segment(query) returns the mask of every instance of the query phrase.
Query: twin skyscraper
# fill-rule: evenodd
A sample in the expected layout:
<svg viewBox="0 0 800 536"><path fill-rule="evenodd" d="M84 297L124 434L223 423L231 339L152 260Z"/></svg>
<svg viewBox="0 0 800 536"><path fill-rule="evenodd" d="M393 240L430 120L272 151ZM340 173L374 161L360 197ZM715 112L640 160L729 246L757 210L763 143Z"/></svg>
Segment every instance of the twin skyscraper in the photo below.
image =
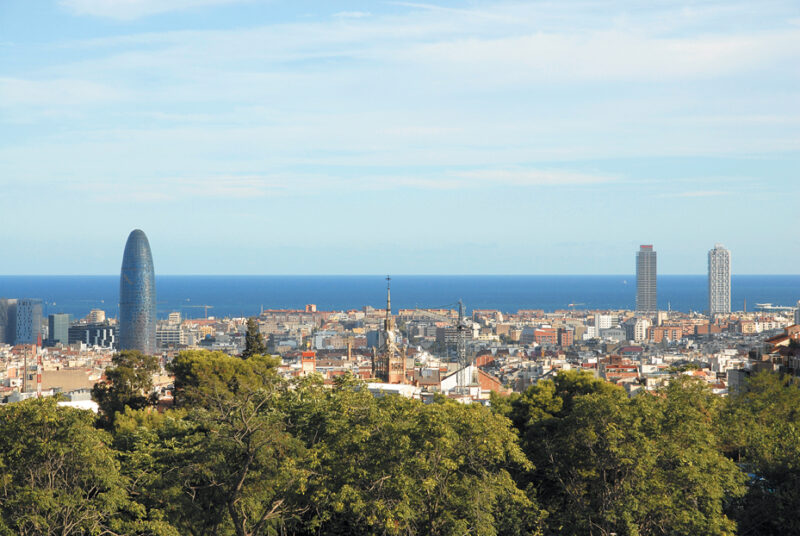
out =
<svg viewBox="0 0 800 536"><path fill-rule="evenodd" d="M710 315L731 313L731 256L730 251L720 244L716 244L714 249L708 251L708 291L709 311ZM641 245L636 257L637 292L636 297L636 311L645 314L653 314L657 312L657 254L652 245Z"/></svg>

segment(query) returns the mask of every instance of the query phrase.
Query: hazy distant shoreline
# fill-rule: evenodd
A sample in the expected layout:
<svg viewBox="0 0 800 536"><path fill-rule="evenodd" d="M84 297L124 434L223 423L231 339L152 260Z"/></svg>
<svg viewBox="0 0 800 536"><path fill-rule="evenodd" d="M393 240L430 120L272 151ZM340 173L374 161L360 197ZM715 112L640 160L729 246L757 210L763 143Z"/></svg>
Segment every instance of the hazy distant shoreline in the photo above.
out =
<svg viewBox="0 0 800 536"><path fill-rule="evenodd" d="M576 309L633 309L635 300L635 275L453 275L392 275L392 304L395 312L401 308L428 307L448 307L461 298L469 311L476 309L498 309L505 312L515 312L520 309L542 309L546 311L569 308L572 303ZM181 311L185 317L202 317L205 311L200 305L212 305L208 315L221 316L257 315L261 309L298 309L309 303L315 303L319 310L338 310L359 309L365 306L384 307L385 276L375 275L343 276L277 276L164 275L156 277L158 317L165 317L170 311ZM45 313L68 313L78 317L84 316L92 308L101 308L116 317L120 278L115 275L96 276L0 276L0 297L39 297L47 302ZM748 311L760 303L793 306L800 297L800 275L733 275L732 280L732 309L741 311L746 298ZM658 302L661 309L704 311L707 307L707 277L703 275L664 275L658 277Z"/></svg>

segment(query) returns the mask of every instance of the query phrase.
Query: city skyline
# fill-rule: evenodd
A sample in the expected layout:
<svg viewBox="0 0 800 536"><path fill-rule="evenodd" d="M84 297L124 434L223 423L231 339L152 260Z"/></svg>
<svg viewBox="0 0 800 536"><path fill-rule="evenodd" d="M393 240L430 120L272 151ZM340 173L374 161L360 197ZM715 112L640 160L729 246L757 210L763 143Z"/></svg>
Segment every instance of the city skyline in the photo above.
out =
<svg viewBox="0 0 800 536"><path fill-rule="evenodd" d="M795 173L800 166L800 72L800 5L791 1L667 1L645 6L633 1L536 3L444 0L438 3L193 0L166 2L151 0L6 0L0 4L0 178L6 224L0 230L4 274L111 274L117 271L117 239L132 228L146 226L164 274L506 274L629 274L631 249L642 243L656 243L662 253L662 274L705 274L707 245L720 241L736 252L738 274L792 274L800 263L800 245L792 227L778 220L764 233L761 206L790 218L800 189Z"/></svg>

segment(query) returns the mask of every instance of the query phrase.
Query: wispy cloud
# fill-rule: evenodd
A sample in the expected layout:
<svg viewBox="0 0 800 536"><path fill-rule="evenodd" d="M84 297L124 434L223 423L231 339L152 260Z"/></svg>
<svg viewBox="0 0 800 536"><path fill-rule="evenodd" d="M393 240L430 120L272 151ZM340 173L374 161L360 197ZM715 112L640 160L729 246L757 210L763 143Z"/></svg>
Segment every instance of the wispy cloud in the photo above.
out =
<svg viewBox="0 0 800 536"><path fill-rule="evenodd" d="M460 172L456 175L468 181L502 184L516 186L562 186L591 185L615 182L619 179L613 176L589 174L558 170L536 169L485 169Z"/></svg>
<svg viewBox="0 0 800 536"><path fill-rule="evenodd" d="M333 15L335 18L350 19L359 19L371 16L370 12L358 11L341 11L343 12L338 12Z"/></svg>
<svg viewBox="0 0 800 536"><path fill-rule="evenodd" d="M694 190L692 191L686 191L674 193L666 193L661 195L661 197L670 198L692 198L713 197L717 197L730 195L731 191L717 190Z"/></svg>
<svg viewBox="0 0 800 536"><path fill-rule="evenodd" d="M130 20L168 12L222 4L227 4L240 2L248 0L60 0L60 5L70 10L77 15L85 15L122 20Z"/></svg>
<svg viewBox="0 0 800 536"><path fill-rule="evenodd" d="M236 175L224 174L200 177L163 177L133 181L67 183L65 188L82 192L101 202L171 202L196 199L249 200L270 197L325 195L346 191L352 194L360 192L406 190L429 190L436 191L495 188L500 187L552 187L592 185L613 182L618 179L609 176L593 175L558 170L516 169L481 169L472 171L443 170L439 173L423 172L416 174L369 173L349 174L281 172L252 175Z"/></svg>
<svg viewBox="0 0 800 536"><path fill-rule="evenodd" d="M0 108L6 107L25 106L56 108L71 107L76 105L89 103L102 104L119 100L132 95L127 89L115 88L103 83L82 79L56 78L41 80L35 80L18 78L0 77Z"/></svg>
<svg viewBox="0 0 800 536"><path fill-rule="evenodd" d="M33 69L17 69L0 78L0 119L40 127L34 137L9 137L0 148L0 175L35 177L66 173L56 163L69 160L74 177L229 177L237 180L217 192L217 196L276 195L282 191L272 178L283 171L297 184L324 187L445 189L478 188L492 184L515 186L599 185L621 178L553 170L549 164L573 160L688 155L737 155L800 150L796 116L797 96L790 90L800 79L791 67L800 61L800 28L785 21L785 13L772 3L755 7L744 1L706 1L692 6L666 0L643 9L632 0L621 0L612 11L603 2L576 2L431 3L397 2L389 12L378 3L371 12L320 10L317 16L270 23L264 18L206 30L153 31L50 44L53 59ZM62 5L83 15L125 18L227 3L236 0L62 0ZM170 178L175 195L192 188ZM308 168L328 170L321 176L306 176ZM213 178L200 189L223 188ZM700 180L698 190L718 187ZM758 24L736 23L757 18Z"/></svg>

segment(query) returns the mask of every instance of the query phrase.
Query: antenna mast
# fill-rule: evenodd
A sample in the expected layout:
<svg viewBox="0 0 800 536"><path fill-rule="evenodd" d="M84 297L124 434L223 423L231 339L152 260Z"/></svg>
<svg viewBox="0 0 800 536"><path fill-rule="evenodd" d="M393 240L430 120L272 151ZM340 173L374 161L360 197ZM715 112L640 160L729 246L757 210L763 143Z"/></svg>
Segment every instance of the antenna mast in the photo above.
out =
<svg viewBox="0 0 800 536"><path fill-rule="evenodd" d="M466 388L469 384L468 373L467 368L470 363L468 363L466 355L466 348L465 333L466 327L464 321L464 307L462 299L458 301L459 308L458 312L457 335L457 358L461 371L458 378L458 386L460 391L465 392Z"/></svg>

